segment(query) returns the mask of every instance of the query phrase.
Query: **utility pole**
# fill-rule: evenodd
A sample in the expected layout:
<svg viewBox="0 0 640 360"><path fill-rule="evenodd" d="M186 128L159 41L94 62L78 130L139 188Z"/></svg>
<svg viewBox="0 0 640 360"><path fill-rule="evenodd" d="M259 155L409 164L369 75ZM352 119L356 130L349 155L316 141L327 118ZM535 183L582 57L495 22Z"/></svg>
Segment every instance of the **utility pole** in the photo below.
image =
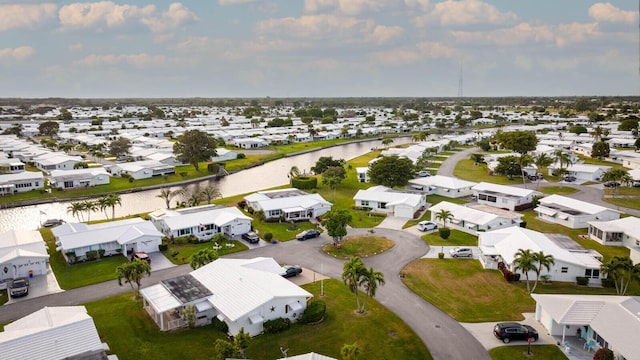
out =
<svg viewBox="0 0 640 360"><path fill-rule="evenodd" d="M463 95L463 60L462 58L460 65L459 77L458 90L457 97L459 102L461 102Z"/></svg>

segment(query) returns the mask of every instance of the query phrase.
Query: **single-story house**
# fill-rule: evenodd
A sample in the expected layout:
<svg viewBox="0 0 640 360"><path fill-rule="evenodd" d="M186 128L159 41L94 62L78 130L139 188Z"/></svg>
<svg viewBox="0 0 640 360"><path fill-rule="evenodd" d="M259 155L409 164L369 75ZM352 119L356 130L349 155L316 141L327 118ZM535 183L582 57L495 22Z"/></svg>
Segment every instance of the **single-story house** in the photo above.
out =
<svg viewBox="0 0 640 360"><path fill-rule="evenodd" d="M539 199L538 205L534 210L538 215L539 219L558 224L574 229L581 228L587 228L590 221L608 221L620 218L620 212L615 210L590 203L555 194Z"/></svg>
<svg viewBox="0 0 640 360"><path fill-rule="evenodd" d="M640 158L627 158L622 160L622 165L627 168L634 170L636 170L640 169Z"/></svg>
<svg viewBox="0 0 640 360"><path fill-rule="evenodd" d="M431 215L431 221L437 223L442 221L437 218L438 212L445 210L449 211L453 216L446 225L447 227L459 230L476 236L480 232L493 230L507 227L518 226L522 223L521 214L504 210L492 208L485 205L479 205L474 207L470 207L445 201L443 201L429 208Z"/></svg>
<svg viewBox="0 0 640 360"><path fill-rule="evenodd" d="M49 179L49 183L52 187L60 189L67 189L91 187L98 185L105 185L110 183L110 176L103 167L92 168L69 170L53 170Z"/></svg>
<svg viewBox="0 0 640 360"><path fill-rule="evenodd" d="M23 171L23 172L10 174L4 174L0 175L0 195L12 195L19 192L26 192L44 188L44 175L40 172Z"/></svg>
<svg viewBox="0 0 640 360"><path fill-rule="evenodd" d="M412 189L422 191L429 195L438 195L451 198L458 198L472 195L472 187L478 183L463 180L453 177L438 175L435 176L421 177L415 179L409 180L409 187Z"/></svg>
<svg viewBox="0 0 640 360"><path fill-rule="evenodd" d="M49 153L33 159L35 166L40 170L49 173L54 170L73 170L75 165L78 163L83 162L82 158L78 156L69 156L65 154L55 153Z"/></svg>
<svg viewBox="0 0 640 360"><path fill-rule="evenodd" d="M364 182L369 182L370 180L368 173L370 168L368 167L356 167L356 171L357 177L359 182L366 183Z"/></svg>
<svg viewBox="0 0 640 360"><path fill-rule="evenodd" d="M212 163L213 162L218 162L232 160L236 159L238 155L237 151L224 148L216 148L216 155L211 158Z"/></svg>
<svg viewBox="0 0 640 360"><path fill-rule="evenodd" d="M640 298L631 296L589 295L567 294L531 294L536 303L535 318L546 328L551 336L562 337L563 342L565 337L578 335L585 341L594 340L598 347L605 347L611 349L614 353L614 358L618 360L640 360L640 351L638 351L638 339L636 335L640 333Z"/></svg>
<svg viewBox="0 0 640 360"><path fill-rule="evenodd" d="M604 245L615 246L625 246L631 248L635 247L640 249L640 219L633 216L607 221L592 221L588 222L588 233L590 238Z"/></svg>
<svg viewBox="0 0 640 360"><path fill-rule="evenodd" d="M337 360L337 359L327 356L312 352L308 353L299 355L291 356L286 356L288 357L277 359L280 360Z"/></svg>
<svg viewBox="0 0 640 360"><path fill-rule="evenodd" d="M163 234L159 232L151 222L139 218L129 219L95 224L73 223L66 223L51 229L57 244L56 250L61 252L67 261L71 263L88 259L93 256L108 256L120 254L128 257L135 252L157 252L162 241Z"/></svg>
<svg viewBox="0 0 640 360"><path fill-rule="evenodd" d="M1 159L0 160L0 174L11 173L19 173L25 171L25 164L19 160L14 158L3 158Z"/></svg>
<svg viewBox="0 0 640 360"><path fill-rule="evenodd" d="M45 242L39 231L23 230L10 230L0 234L0 281L33 276L46 275L49 261L49 256Z"/></svg>
<svg viewBox="0 0 640 360"><path fill-rule="evenodd" d="M417 212L425 209L427 204L424 194L418 193L414 193L407 191L400 191L391 189L382 185L371 187L365 190L359 190L353 198L355 202L355 206L363 208L367 208L373 211L378 211L385 212L397 217L408 218L414 218Z"/></svg>
<svg viewBox="0 0 640 360"><path fill-rule="evenodd" d="M607 166L584 164L574 164L567 167L568 175L575 176L577 180L584 181L601 181L602 177L605 173L611 169L611 166ZM553 166L549 166L549 175L552 175L554 168Z"/></svg>
<svg viewBox="0 0 640 360"><path fill-rule="evenodd" d="M319 194L309 194L296 188L288 188L279 190L261 191L248 195L244 199L249 207L256 211L263 211L266 220L283 218L286 221L309 220L321 216L331 209L332 204L328 202Z"/></svg>
<svg viewBox="0 0 640 360"><path fill-rule="evenodd" d="M188 305L194 305L196 312L196 326L210 324L214 317L227 324L229 334L236 335L243 327L245 332L253 336L262 334L264 321L285 317L295 322L306 309L308 299L312 297L310 293L281 276L283 270L273 258L258 257L251 259L234 259L220 258L184 276L162 281L158 284L141 289L143 300L143 306L162 331L187 326L182 310Z"/></svg>
<svg viewBox="0 0 640 360"><path fill-rule="evenodd" d="M552 281L575 282L577 277L585 277L599 280L601 276L600 269L602 256L594 250L586 250L566 235L560 234L546 234L520 227L511 227L478 234L478 245L481 253L480 260L484 268L497 268L498 262L503 262L508 269L515 273L520 273L514 269L515 256L519 249L528 250L535 252L543 251L545 255L552 255L555 262L548 271L544 267L541 275L548 275ZM529 279L535 279L536 275L533 271L529 273ZM521 278L524 279L524 273Z"/></svg>
<svg viewBox="0 0 640 360"><path fill-rule="evenodd" d="M40 359L108 359L106 353L109 349L108 345L101 340L94 323L84 306L63 306L59 307L45 307L37 311L6 325L3 332L0 332L0 347L2 351L2 359L7 360Z"/></svg>
<svg viewBox="0 0 640 360"><path fill-rule="evenodd" d="M169 165L153 160L145 160L143 161L129 162L112 165L106 168L108 172L115 176L120 176L127 174L136 180L141 179L150 178L154 176L160 176L173 173L175 172L175 166Z"/></svg>
<svg viewBox="0 0 640 360"><path fill-rule="evenodd" d="M528 208L532 206L534 197L542 194L538 191L484 182L481 182L472 187L473 194L476 198L478 203L498 208L507 209L513 211L519 211Z"/></svg>
<svg viewBox="0 0 640 360"><path fill-rule="evenodd" d="M221 233L233 238L234 236L246 233L250 231L252 218L245 215L236 207L223 207L215 205L205 205L175 210L161 209L151 212L149 215L150 220L158 230L168 237L177 237L193 235L197 237L201 241L205 241L209 240L216 234Z"/></svg>
<svg viewBox="0 0 640 360"><path fill-rule="evenodd" d="M229 144L236 146L243 149L250 149L266 147L269 145L268 141L260 138L252 137L250 138L238 138L230 140Z"/></svg>

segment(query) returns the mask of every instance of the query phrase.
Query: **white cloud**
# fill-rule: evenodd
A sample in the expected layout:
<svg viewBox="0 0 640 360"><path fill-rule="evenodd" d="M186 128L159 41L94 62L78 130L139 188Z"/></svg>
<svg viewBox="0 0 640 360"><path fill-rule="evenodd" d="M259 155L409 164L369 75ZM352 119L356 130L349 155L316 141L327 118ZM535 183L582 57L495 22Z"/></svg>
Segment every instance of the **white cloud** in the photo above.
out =
<svg viewBox="0 0 640 360"><path fill-rule="evenodd" d="M636 13L633 11L622 10L609 3L594 3L588 10L588 14L595 20L599 22L607 22L620 23L633 24L636 20Z"/></svg>
<svg viewBox="0 0 640 360"><path fill-rule="evenodd" d="M418 8L423 11L426 11L431 8L430 0L404 0L405 6L411 9L414 8Z"/></svg>
<svg viewBox="0 0 640 360"><path fill-rule="evenodd" d="M75 3L63 6L59 12L59 19L63 28L86 28L99 27L103 26L112 27L124 24L126 21L146 16L152 15L155 11L155 6L151 5L140 7L133 5L119 5L109 1L103 1L92 3Z"/></svg>
<svg viewBox="0 0 640 360"><path fill-rule="evenodd" d="M82 50L83 46L83 44L81 43L75 43L73 44L69 44L67 48L71 51L78 51Z"/></svg>
<svg viewBox="0 0 640 360"><path fill-rule="evenodd" d="M232 5L242 4L251 3L255 2L255 0L218 0L218 4L223 6Z"/></svg>
<svg viewBox="0 0 640 360"><path fill-rule="evenodd" d="M171 3L167 11L163 12L159 17L150 17L141 19L141 22L149 27L154 32L163 32L175 29L187 23L199 21L199 18L192 12L180 3Z"/></svg>
<svg viewBox="0 0 640 360"><path fill-rule="evenodd" d="M386 51L373 52L369 55L375 61L381 64L388 65L402 65L416 63L422 60L429 59L447 59L457 57L460 55L459 51L441 43L424 41L416 44L414 49L393 49Z"/></svg>
<svg viewBox="0 0 640 360"><path fill-rule="evenodd" d="M390 9L397 8L402 4L402 0L304 0L304 11L307 13L315 13L324 10L336 10L340 13L348 15L357 15L366 12L379 12Z"/></svg>
<svg viewBox="0 0 640 360"><path fill-rule="evenodd" d="M45 21L50 19L54 19L56 14L57 5L50 3L43 3L45 4L29 5L20 5L16 4L6 5L0 5L0 31L5 31L15 29L30 29L35 27Z"/></svg>
<svg viewBox="0 0 640 360"><path fill-rule="evenodd" d="M374 28L372 33L370 34L369 39L374 42L378 44L383 44L389 42L390 40L399 36L404 32L403 28L399 26L390 26L392 27L379 25Z"/></svg>
<svg viewBox="0 0 640 360"><path fill-rule="evenodd" d="M492 44L500 46L511 46L535 43L550 44L554 44L560 48L572 43L583 42L589 39L601 37L602 33L598 29L598 23L579 23L561 24L552 26L546 25L533 25L526 23L522 23L512 27L483 32L477 31L470 32L466 31L454 31L450 33L457 41L463 43Z"/></svg>
<svg viewBox="0 0 640 360"><path fill-rule="evenodd" d="M74 64L86 66L114 65L123 64L134 65L132 66L141 67L163 65L167 63L167 58L163 55L157 55L153 56L145 53L141 53L137 54L114 54L100 55L92 54L78 60L74 61Z"/></svg>
<svg viewBox="0 0 640 360"><path fill-rule="evenodd" d="M435 4L429 11L423 15L415 17L412 21L417 26L421 27L426 26L432 23L436 23L445 26L450 26L482 24L507 24L514 23L518 18L516 14L512 12L501 12L493 5L484 2L480 0L464 0L458 1L449 0Z"/></svg>
<svg viewBox="0 0 640 360"><path fill-rule="evenodd" d="M363 20L351 17L342 17L334 15L307 15L296 18L291 17L265 20L258 23L257 27L260 32L275 34L286 35L299 38L324 39L332 37L338 37L346 40L355 36L369 35L375 27L372 20Z"/></svg>
<svg viewBox="0 0 640 360"><path fill-rule="evenodd" d="M22 60L27 59L31 57L35 54L35 49L29 46L21 46L23 47L11 48L6 48L0 49L0 60Z"/></svg>
<svg viewBox="0 0 640 360"><path fill-rule="evenodd" d="M458 51L452 48L441 43L435 42L419 42L416 46L420 52L424 57L436 59L439 58L450 58L458 56Z"/></svg>

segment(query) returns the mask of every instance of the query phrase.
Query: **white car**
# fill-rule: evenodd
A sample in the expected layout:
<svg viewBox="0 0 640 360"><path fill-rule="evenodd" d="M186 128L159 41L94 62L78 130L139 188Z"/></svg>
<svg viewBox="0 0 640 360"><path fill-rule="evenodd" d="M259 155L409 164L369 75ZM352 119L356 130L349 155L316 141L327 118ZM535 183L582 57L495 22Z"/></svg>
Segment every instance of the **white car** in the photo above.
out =
<svg viewBox="0 0 640 360"><path fill-rule="evenodd" d="M463 257L469 257L469 258L473 257L473 253L471 248L467 247L455 247L449 251L450 255L452 258Z"/></svg>
<svg viewBox="0 0 640 360"><path fill-rule="evenodd" d="M422 221L417 224L417 229L423 232L431 231L434 230L438 229L437 223L436 225L435 223L428 221Z"/></svg>

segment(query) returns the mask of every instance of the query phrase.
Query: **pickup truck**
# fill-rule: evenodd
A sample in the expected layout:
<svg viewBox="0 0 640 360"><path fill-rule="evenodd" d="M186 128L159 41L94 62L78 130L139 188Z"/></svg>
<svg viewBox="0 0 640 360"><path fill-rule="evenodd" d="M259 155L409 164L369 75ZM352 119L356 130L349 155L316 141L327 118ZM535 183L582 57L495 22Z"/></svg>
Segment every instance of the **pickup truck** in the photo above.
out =
<svg viewBox="0 0 640 360"><path fill-rule="evenodd" d="M11 297L18 297L25 296L28 294L29 286L28 280L24 278L19 278L21 279L17 279L13 280L11 285L9 288L9 293Z"/></svg>

